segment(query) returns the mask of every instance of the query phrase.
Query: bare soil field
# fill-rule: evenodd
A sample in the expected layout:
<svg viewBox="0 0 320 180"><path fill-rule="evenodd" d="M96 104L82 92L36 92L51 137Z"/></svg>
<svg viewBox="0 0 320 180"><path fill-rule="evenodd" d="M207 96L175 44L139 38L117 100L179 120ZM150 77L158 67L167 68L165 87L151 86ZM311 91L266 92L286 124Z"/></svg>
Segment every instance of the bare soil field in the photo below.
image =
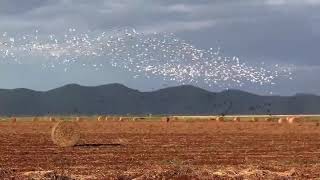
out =
<svg viewBox="0 0 320 180"><path fill-rule="evenodd" d="M275 122L226 122L202 121L173 122L149 121L124 122L108 121L85 121L77 122L81 129L81 140L76 146L67 148L60 148L53 144L50 134L55 122L43 121L0 122L0 179L146 179L313 179L320 178L320 128L317 122L307 122L288 124L279 124Z"/></svg>

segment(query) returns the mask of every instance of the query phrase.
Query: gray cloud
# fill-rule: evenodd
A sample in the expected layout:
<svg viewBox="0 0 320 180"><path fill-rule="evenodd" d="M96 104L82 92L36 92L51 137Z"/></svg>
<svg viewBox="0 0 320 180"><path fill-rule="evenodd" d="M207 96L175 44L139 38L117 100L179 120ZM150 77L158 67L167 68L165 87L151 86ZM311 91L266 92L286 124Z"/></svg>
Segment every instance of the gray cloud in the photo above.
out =
<svg viewBox="0 0 320 180"><path fill-rule="evenodd" d="M234 0L225 1L221 0L164 0L160 1L154 0L97 0L93 1L81 0L30 0L26 1L16 0L1 0L0 5L0 32L7 32L11 34L31 33L34 29L39 29L40 33L46 34L51 33L60 34L72 26L79 31L85 31L89 29L95 31L107 31L112 28L133 27L141 32L165 31L174 33L180 38L200 48L221 47L225 55L232 56L238 56L243 60L258 63L262 61L283 64L293 64L298 67L293 81L284 81L270 90L280 93L311 92L320 94L320 90L312 83L319 80L320 72L314 68L320 66L318 58L318 50L320 39L320 0L248 0L244 1ZM3 83L1 87L25 87L39 89L47 89L73 80L79 83L92 84L101 84L116 81L135 86L128 78L132 75L124 71L120 77L116 70L104 72L108 78L98 78L96 73L90 72L86 78L81 78L75 74L82 74L87 71L80 68L76 71L64 73L61 78L54 75L45 75L50 80L44 85L39 81L37 74L41 72L34 67L28 67L31 73L23 76L30 79L30 83L22 83L18 76L13 76L9 81L6 77L10 74L10 70L3 71L0 78ZM135 80L141 85L140 89L150 89L150 80ZM8 69L20 72L24 68L12 66L2 65ZM255 92L265 92L256 87L247 88ZM157 79L158 84L165 83ZM66 77L74 77L66 81ZM296 88L299 84L302 88Z"/></svg>

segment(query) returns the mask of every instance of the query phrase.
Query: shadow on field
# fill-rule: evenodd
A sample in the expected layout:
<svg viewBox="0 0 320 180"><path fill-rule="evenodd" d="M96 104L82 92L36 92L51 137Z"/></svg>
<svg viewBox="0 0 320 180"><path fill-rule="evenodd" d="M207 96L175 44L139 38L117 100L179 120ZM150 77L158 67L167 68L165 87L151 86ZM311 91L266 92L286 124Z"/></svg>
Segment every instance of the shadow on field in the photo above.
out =
<svg viewBox="0 0 320 180"><path fill-rule="evenodd" d="M111 143L109 144L79 144L74 146L77 147L108 147L121 146L125 146L123 144L117 143Z"/></svg>

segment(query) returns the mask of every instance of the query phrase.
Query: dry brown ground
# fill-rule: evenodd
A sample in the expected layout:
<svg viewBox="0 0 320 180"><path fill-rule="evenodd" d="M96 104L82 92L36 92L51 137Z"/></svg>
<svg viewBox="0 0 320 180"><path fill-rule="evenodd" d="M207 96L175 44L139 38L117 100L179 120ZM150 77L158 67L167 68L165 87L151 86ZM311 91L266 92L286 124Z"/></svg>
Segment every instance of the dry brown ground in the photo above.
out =
<svg viewBox="0 0 320 180"><path fill-rule="evenodd" d="M0 122L0 179L8 178L23 179L40 177L50 179L64 176L76 179L198 179L314 179L320 177L320 127L314 122L297 123L292 125L280 125L274 122L223 122L203 121L181 122L99 122L95 121L89 122L79 122L82 133L82 139L78 146L70 148L57 148L50 139L50 132L53 122L40 122Z"/></svg>

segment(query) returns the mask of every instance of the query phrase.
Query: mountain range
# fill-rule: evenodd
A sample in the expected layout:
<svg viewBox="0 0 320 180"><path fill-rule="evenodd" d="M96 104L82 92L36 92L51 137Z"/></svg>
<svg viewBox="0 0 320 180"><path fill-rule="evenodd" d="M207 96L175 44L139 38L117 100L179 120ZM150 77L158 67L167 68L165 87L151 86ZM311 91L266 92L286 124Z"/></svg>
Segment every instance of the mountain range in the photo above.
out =
<svg viewBox="0 0 320 180"><path fill-rule="evenodd" d="M120 84L111 84L92 87L82 86L75 84L70 84L65 86L47 91L35 91L27 89L0 89L0 115L10 116L17 115L33 115L89 115L99 114L130 115L163 114L172 115L208 115L217 114L222 115L247 114L320 114L320 96L305 94L298 94L294 96L261 96L238 90L228 90L220 92L212 92L190 85L186 85L166 88L150 92L142 92L132 89Z"/></svg>

